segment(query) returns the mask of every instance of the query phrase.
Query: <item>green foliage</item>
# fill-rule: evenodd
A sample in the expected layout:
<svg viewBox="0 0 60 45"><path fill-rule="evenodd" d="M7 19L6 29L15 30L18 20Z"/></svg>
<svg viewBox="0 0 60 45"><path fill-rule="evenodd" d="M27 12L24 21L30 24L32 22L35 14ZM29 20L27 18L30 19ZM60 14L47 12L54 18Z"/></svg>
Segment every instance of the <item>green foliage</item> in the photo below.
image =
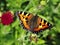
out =
<svg viewBox="0 0 60 45"><path fill-rule="evenodd" d="M1 13L3 13L5 11L9 10L13 12L14 13L19 10L21 11L25 11L29 13L37 14L38 15L42 18L45 19L53 25L53 26L50 30L48 29L44 31L39 33L37 36L38 41L37 42L33 41L30 40L30 34L32 34L32 33L23 29L20 25L20 20L17 18L15 18L15 21L10 25L6 26L1 23L0 24L0 45L60 45L60 0L1 0L0 2L0 17L2 14Z"/></svg>

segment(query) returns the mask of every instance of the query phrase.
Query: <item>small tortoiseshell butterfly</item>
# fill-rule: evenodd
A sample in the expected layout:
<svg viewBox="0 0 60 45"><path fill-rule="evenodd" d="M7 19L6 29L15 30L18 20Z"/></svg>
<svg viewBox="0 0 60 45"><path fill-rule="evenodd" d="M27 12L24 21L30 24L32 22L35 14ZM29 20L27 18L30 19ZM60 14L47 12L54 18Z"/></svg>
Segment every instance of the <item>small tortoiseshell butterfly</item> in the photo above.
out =
<svg viewBox="0 0 60 45"><path fill-rule="evenodd" d="M46 29L51 27L52 25L45 20L40 17L36 15L34 16L33 14L29 13L29 14L25 12L21 12L23 11L19 12L18 10L17 15L21 21L21 23L24 29L28 30L32 32L37 32L42 31Z"/></svg>

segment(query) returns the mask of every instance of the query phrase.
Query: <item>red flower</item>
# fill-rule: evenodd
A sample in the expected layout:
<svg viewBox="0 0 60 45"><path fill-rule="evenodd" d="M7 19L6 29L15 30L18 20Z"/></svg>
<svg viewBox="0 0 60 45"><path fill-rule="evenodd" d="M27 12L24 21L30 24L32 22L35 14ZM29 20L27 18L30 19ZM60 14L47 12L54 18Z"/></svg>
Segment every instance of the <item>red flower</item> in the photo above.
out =
<svg viewBox="0 0 60 45"><path fill-rule="evenodd" d="M13 15L10 11L6 11L8 12L3 13L1 19L2 24L7 25L11 24L13 21Z"/></svg>

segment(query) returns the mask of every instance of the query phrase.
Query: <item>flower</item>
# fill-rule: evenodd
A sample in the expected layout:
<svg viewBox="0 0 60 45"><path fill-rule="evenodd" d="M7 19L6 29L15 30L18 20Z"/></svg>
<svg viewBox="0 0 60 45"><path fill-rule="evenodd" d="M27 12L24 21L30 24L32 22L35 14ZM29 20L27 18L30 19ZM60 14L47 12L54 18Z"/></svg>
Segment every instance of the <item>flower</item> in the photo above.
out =
<svg viewBox="0 0 60 45"><path fill-rule="evenodd" d="M10 11L6 11L8 12L3 13L1 17L1 21L3 25L8 25L12 23L13 21L13 15Z"/></svg>

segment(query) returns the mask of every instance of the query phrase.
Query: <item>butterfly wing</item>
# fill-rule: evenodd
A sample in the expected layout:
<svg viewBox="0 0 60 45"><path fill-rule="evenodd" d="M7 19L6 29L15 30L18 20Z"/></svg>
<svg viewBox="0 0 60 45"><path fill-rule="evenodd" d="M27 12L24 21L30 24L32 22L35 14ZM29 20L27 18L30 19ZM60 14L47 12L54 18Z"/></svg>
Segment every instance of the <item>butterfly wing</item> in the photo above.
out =
<svg viewBox="0 0 60 45"><path fill-rule="evenodd" d="M19 11L18 16L21 21L23 25L23 28L29 30L30 30L30 25L29 27L28 21L34 16L32 14L28 14L25 12L20 12Z"/></svg>
<svg viewBox="0 0 60 45"><path fill-rule="evenodd" d="M44 30L51 27L52 25L45 20L39 17L38 16L37 24L38 26L34 28L35 33L36 32Z"/></svg>

